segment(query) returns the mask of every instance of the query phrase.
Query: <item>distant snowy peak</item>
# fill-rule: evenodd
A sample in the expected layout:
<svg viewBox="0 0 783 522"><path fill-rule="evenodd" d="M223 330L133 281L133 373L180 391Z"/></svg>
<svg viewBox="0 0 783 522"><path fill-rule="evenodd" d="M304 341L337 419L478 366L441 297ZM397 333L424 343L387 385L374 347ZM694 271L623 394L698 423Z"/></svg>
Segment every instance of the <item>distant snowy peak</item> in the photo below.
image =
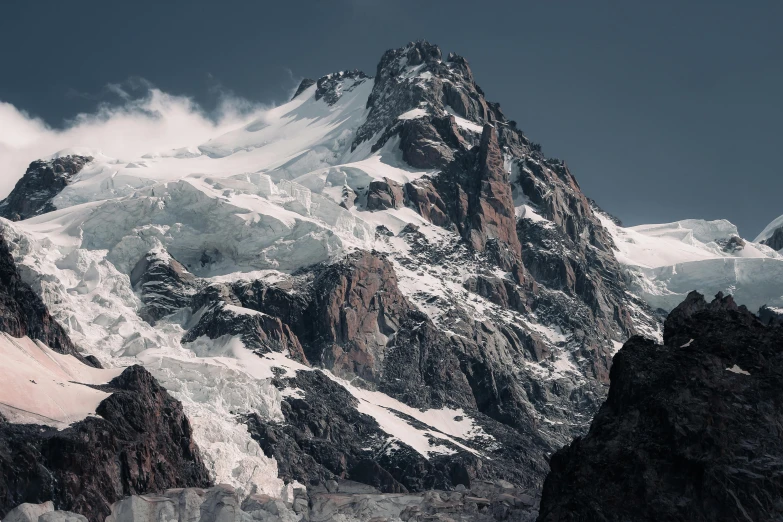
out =
<svg viewBox="0 0 783 522"><path fill-rule="evenodd" d="M693 289L711 296L719 292L734 295L736 300L754 310L764 305L783 306L783 256L761 242L751 242L740 237L735 226L726 220L711 221L692 219L662 224L642 225L626 228L619 226L604 214L600 214L604 225L611 233L615 243L617 259L624 265L630 276L631 290L641 296L653 307L671 311Z"/></svg>
<svg viewBox="0 0 783 522"><path fill-rule="evenodd" d="M783 215L774 220L758 235L754 241L760 243L764 244L777 251L783 250Z"/></svg>

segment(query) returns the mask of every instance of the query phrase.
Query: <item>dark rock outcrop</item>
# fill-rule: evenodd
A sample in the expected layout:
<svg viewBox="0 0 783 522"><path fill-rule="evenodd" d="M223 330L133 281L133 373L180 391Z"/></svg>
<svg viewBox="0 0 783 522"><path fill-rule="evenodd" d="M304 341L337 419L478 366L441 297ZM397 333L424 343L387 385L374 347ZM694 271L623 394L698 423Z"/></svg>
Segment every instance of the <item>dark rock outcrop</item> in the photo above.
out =
<svg viewBox="0 0 783 522"><path fill-rule="evenodd" d="M776 325L783 324L783 310L776 308L772 308L765 305L759 308L758 314L759 320L768 325Z"/></svg>
<svg viewBox="0 0 783 522"><path fill-rule="evenodd" d="M50 314L40 297L21 278L13 258L6 239L0 235L0 330L18 338L25 336L39 340L54 350L60 353L73 355L85 361L79 354L63 328Z"/></svg>
<svg viewBox="0 0 783 522"><path fill-rule="evenodd" d="M614 358L609 396L595 418L588 434L555 454L551 461L552 470L545 483L539 521L581 521L738 520L771 521L783 518L783 505L780 500L783 489L783 423L783 328L766 325L731 298L719 295L709 304L695 291L667 317L663 346L638 336L630 339Z"/></svg>
<svg viewBox="0 0 783 522"><path fill-rule="evenodd" d="M37 503L52 500L56 508L82 513L92 522L102 522L109 513L111 504L127 495L158 491L173 487L210 486L210 478L201 460L199 451L192 439L191 428L180 403L171 397L143 367L131 366L102 389L112 393L97 408L97 416L87 418L61 431L44 426L11 424L0 419L0 516L22 502Z"/></svg>
<svg viewBox="0 0 783 522"><path fill-rule="evenodd" d="M404 205L404 200L402 187L397 183L386 178L383 181L375 180L371 182L368 189L366 206L367 210L380 210L398 208Z"/></svg>
<svg viewBox="0 0 783 522"><path fill-rule="evenodd" d="M278 318L262 312L240 308L233 308L225 303L219 302L202 311L202 315L196 325L189 329L183 337L182 342L193 342L199 337L205 335L211 339L216 339L225 335L234 336L240 336L245 346L259 354L274 352L286 352L290 358L304 364L309 365L298 339L288 326Z"/></svg>
<svg viewBox="0 0 783 522"><path fill-rule="evenodd" d="M55 210L52 199L61 192L92 158L83 156L71 155L54 159L49 161L39 160L32 162L23 176L6 199L0 202L0 216L15 221L23 220L28 218Z"/></svg>
<svg viewBox="0 0 783 522"><path fill-rule="evenodd" d="M391 263L383 257L366 252L357 252L339 263L328 266L316 275L313 284L315 288L312 301L305 315L313 322L312 337L307 340L305 351L309 361L319 363L343 376L357 376L369 381L377 381L382 367L387 341L399 330L399 322L412 307L397 288L397 278Z"/></svg>
<svg viewBox="0 0 783 522"><path fill-rule="evenodd" d="M402 441L389 438L374 418L357 410L358 401L340 385L320 371L299 371L295 377L278 380L277 386L297 388L303 396L285 398L282 406L285 422L279 423L266 421L257 415L249 415L245 419L252 435L268 456L277 458L281 478L287 481L296 480L305 484L321 484L338 479L347 479L372 485L383 492L396 493L425 491L434 488L451 490L460 485L469 488L475 480L504 480L535 491L537 484L529 478L537 473L530 468L537 466L531 455L539 451L520 440L515 431L479 414L480 424L492 438L474 447L481 448L481 454L475 454L447 441L432 437L433 446L450 446L452 454L434 454L426 458ZM400 417L400 422L406 422L405 414L389 410ZM425 426L412 422L420 429ZM437 428L426 428L437 432Z"/></svg>
<svg viewBox="0 0 783 522"><path fill-rule="evenodd" d="M368 78L363 72L356 70L351 71L342 71L338 73L328 75L321 78L317 81L317 88L315 94L315 99L319 100L323 99L328 105L334 105L342 96L344 91L350 91L359 85L365 82ZM352 79L353 81L346 89L345 85L345 79Z"/></svg>
<svg viewBox="0 0 783 522"><path fill-rule="evenodd" d="M130 275L131 284L135 290L139 291L144 307L139 311L139 315L146 321L153 325L160 319L181 309L189 306L196 291L196 278L181 264L164 251L155 250L146 254L134 267Z"/></svg>
<svg viewBox="0 0 783 522"><path fill-rule="evenodd" d="M768 246L773 249L778 251L783 249L783 227L778 227L780 228L775 229L770 237L759 242Z"/></svg>

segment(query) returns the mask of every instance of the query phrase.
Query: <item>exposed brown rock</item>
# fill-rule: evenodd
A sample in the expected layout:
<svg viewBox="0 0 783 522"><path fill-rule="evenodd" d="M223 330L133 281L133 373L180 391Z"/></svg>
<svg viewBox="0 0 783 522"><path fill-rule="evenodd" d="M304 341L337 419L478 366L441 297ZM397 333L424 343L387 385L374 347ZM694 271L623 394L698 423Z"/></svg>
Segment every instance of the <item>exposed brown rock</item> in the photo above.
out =
<svg viewBox="0 0 783 522"><path fill-rule="evenodd" d="M385 350L389 337L395 334L399 327L399 320L411 306L398 289L396 275L390 262L382 257L363 251L348 256L340 263L328 267L316 277L314 284L318 290L310 307L310 320L314 322L314 341L306 352L310 362L318 362L332 369L339 375L356 375L370 381L377 380L385 354Z"/></svg>
<svg viewBox="0 0 783 522"><path fill-rule="evenodd" d="M515 255L521 256L520 244L516 232L516 220L509 176L504 167L503 157L498 142L496 131L491 125L484 125L478 157L477 173L479 177L478 198L470 207L470 230L467 236L472 245L479 251L483 251L489 239L497 239L509 247Z"/></svg>
<svg viewBox="0 0 783 522"><path fill-rule="evenodd" d="M380 210L398 208L404 206L404 199L402 186L390 179L384 177L384 181L375 180L370 183L368 190L366 208L369 210Z"/></svg>

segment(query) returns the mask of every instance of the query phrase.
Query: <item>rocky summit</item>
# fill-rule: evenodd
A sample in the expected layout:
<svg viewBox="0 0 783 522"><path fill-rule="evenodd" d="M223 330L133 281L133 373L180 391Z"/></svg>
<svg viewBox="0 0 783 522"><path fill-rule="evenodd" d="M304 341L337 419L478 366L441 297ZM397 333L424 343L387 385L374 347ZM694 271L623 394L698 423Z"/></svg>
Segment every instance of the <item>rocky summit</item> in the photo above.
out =
<svg viewBox="0 0 783 522"><path fill-rule="evenodd" d="M552 454L586 431L607 396L613 357L621 345L660 342L663 315L683 297L683 288L731 287L765 308L765 323L777 323L779 287L773 284L783 256L767 245L742 239L730 222L690 220L657 226L625 228L586 197L567 163L544 154L479 86L467 59L422 40L383 53L373 76L351 69L302 82L292 99L206 141L115 159L83 144L32 163L0 208L0 305L0 352L14 386L0 386L7 474L28 479L8 483L3 512L26 502L12 517L119 519L238 520L534 520Z"/></svg>
<svg viewBox="0 0 783 522"><path fill-rule="evenodd" d="M631 338L614 358L609 396L595 417L588 433L556 453L551 460L551 471L544 485L539 521L586 521L733 520L774 521L783 517L781 498L783 487L783 444L780 436L783 375L783 329L778 325L766 325L742 306L737 306L731 296L718 295L710 304L695 291L666 318L663 345L640 337Z"/></svg>

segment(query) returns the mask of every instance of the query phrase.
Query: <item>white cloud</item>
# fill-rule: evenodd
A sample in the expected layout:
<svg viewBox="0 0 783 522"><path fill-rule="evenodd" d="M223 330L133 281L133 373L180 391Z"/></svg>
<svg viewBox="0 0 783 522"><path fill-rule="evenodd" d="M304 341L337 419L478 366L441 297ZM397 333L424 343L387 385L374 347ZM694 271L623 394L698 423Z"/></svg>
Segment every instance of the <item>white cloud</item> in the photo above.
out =
<svg viewBox="0 0 783 522"><path fill-rule="evenodd" d="M76 147L96 149L108 156L120 159L133 159L147 153L200 144L209 139L239 126L265 109L261 106L230 95L221 95L217 110L209 115L189 97L170 95L150 86L144 96L134 99L120 86L112 85L112 92L124 94L121 105L102 104L95 113L78 115L63 129L54 129L38 118L34 118L11 104L0 101L0 199L7 195L32 161L49 157L61 150Z"/></svg>

